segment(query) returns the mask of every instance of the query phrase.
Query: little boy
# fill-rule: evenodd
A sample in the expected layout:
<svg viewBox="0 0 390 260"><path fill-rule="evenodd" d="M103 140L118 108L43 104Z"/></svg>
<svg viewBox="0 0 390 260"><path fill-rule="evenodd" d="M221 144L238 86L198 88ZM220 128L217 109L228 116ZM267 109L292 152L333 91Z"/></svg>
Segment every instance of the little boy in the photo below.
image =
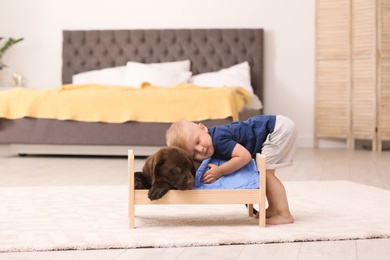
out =
<svg viewBox="0 0 390 260"><path fill-rule="evenodd" d="M271 225L293 223L294 219L290 212L285 189L283 185L274 173L276 169L292 165L297 133L296 126L292 120L282 115L261 115L252 117L245 121L237 121L227 125L212 127L208 128L204 125L188 121L180 121L175 123L167 130L166 139L168 146L178 146L184 149L197 161L201 161L212 156L218 158L227 160L225 163L219 166L211 164L207 166L211 169L204 173L201 180L205 183L212 183L222 176L227 175L241 168L248 163L257 153L261 153L265 155L267 164L266 177L266 190L268 205L266 216L267 218L266 223Z"/></svg>

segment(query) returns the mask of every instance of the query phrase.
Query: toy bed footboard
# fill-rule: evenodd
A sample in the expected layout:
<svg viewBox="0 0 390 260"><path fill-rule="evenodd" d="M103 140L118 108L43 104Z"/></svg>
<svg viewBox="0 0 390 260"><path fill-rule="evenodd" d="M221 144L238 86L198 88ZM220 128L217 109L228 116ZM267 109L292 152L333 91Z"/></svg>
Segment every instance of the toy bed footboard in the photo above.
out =
<svg viewBox="0 0 390 260"><path fill-rule="evenodd" d="M148 204L248 204L248 215L253 217L253 204L259 204L259 227L265 227L265 220L266 216L265 212L266 194L266 165L265 156L260 154L256 154L256 165L260 173L260 185L259 189L245 189L223 190L219 189L211 190L189 190L183 191L175 190L171 190L162 198L156 201L150 201L147 195L149 190L138 190L134 189L134 155L133 150L129 150L128 153L129 194L128 203L129 224L130 228L135 228L135 205Z"/></svg>

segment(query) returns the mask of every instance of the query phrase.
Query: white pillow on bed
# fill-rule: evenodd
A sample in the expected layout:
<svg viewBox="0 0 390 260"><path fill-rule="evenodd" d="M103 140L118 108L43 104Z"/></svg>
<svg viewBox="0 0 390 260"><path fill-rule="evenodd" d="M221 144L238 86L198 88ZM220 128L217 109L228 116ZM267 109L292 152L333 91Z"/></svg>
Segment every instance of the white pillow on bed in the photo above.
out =
<svg viewBox="0 0 390 260"><path fill-rule="evenodd" d="M188 71L181 71L169 69L159 65L158 66L154 65L145 64L134 62L128 62L126 66L126 72L125 76L124 85L128 86L137 87L141 87L142 83L147 82L154 86L167 87L173 87L179 84L188 82L188 81L192 74L192 72Z"/></svg>
<svg viewBox="0 0 390 260"><path fill-rule="evenodd" d="M240 86L246 89L250 94L254 93L251 85L250 72L250 67L248 62L244 62L215 72L209 72L195 75L190 78L189 83L196 85L203 86L213 87L230 86Z"/></svg>
<svg viewBox="0 0 390 260"><path fill-rule="evenodd" d="M123 85L123 81L125 74L126 70L126 66L120 66L118 67L108 68L104 69L85 72L73 75L72 78L72 83L75 84L94 84L115 85L119 85L117 86Z"/></svg>
<svg viewBox="0 0 390 260"><path fill-rule="evenodd" d="M262 108L262 104L257 95L254 94L253 88L251 84L250 73L250 67L248 62L244 62L215 72L210 72L199 74L193 76L189 79L189 83L200 86L212 87L235 86L240 86L247 90L250 94L251 99L249 103L245 105L244 109L255 109L257 110Z"/></svg>
<svg viewBox="0 0 390 260"><path fill-rule="evenodd" d="M126 66L120 66L116 67L103 69L85 72L73 75L72 80L72 84L93 84L116 85L125 85ZM177 71L179 72L190 71L190 60L182 60L184 61L179 61L156 63L148 63L150 64L139 63L137 64L141 64L169 70Z"/></svg>
<svg viewBox="0 0 390 260"><path fill-rule="evenodd" d="M184 60L180 61L166 62L157 63L153 63L147 64L155 67L162 68L172 70L180 72L186 72L190 71L190 68L191 64L190 60ZM143 64L142 62L141 64Z"/></svg>

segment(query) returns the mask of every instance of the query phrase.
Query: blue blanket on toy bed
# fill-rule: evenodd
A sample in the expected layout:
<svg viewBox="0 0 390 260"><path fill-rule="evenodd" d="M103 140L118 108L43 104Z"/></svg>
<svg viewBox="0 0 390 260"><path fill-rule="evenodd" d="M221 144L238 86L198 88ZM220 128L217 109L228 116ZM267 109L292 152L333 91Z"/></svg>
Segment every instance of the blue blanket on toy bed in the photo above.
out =
<svg viewBox="0 0 390 260"><path fill-rule="evenodd" d="M194 189L259 189L259 173L257 169L255 160L253 159L246 165L240 169L228 175L223 176L213 183L209 184L202 183L201 180L202 175L209 169L208 164L214 164L219 166L225 162L225 160L218 159L210 157L212 158L205 159L201 164L196 173L195 180L196 184Z"/></svg>

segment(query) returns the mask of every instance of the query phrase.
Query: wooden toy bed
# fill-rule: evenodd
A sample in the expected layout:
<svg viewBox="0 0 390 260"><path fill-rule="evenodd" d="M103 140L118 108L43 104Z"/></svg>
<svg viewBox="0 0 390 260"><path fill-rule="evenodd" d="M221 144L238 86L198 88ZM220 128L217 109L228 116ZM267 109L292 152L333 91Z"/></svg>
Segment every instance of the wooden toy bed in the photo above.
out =
<svg viewBox="0 0 390 260"><path fill-rule="evenodd" d="M254 92L263 103L263 29L172 29L150 30L101 30L63 31L63 46L62 84L68 84L72 82L72 76L78 73L112 67L123 66L129 61L148 63L179 61L187 59L191 60L191 70L194 75L201 73L217 71L247 61L250 66L251 83ZM165 144L165 132L171 123L129 121L122 123L89 122L25 117L18 119L12 119L0 118L0 144L8 144L15 153L22 154L67 154L126 155L128 149L133 149L137 155L149 155ZM215 118L202 121L208 127L232 122L232 118ZM240 111L240 119L245 119L256 114L262 114L261 109Z"/></svg>
<svg viewBox="0 0 390 260"><path fill-rule="evenodd" d="M175 190L171 190L159 200L155 201L150 201L147 195L149 190L138 190L134 189L134 154L133 150L128 150L128 187L129 192L128 197L128 203L129 225L131 229L135 228L135 215L136 205L176 204L248 204L248 214L251 218L253 215L253 204L259 204L259 227L265 227L266 211L265 205L266 203L266 163L265 156L257 153L256 160L257 168L260 174L260 184L259 189L239 189L229 190L225 189L203 190L189 190L183 191Z"/></svg>

